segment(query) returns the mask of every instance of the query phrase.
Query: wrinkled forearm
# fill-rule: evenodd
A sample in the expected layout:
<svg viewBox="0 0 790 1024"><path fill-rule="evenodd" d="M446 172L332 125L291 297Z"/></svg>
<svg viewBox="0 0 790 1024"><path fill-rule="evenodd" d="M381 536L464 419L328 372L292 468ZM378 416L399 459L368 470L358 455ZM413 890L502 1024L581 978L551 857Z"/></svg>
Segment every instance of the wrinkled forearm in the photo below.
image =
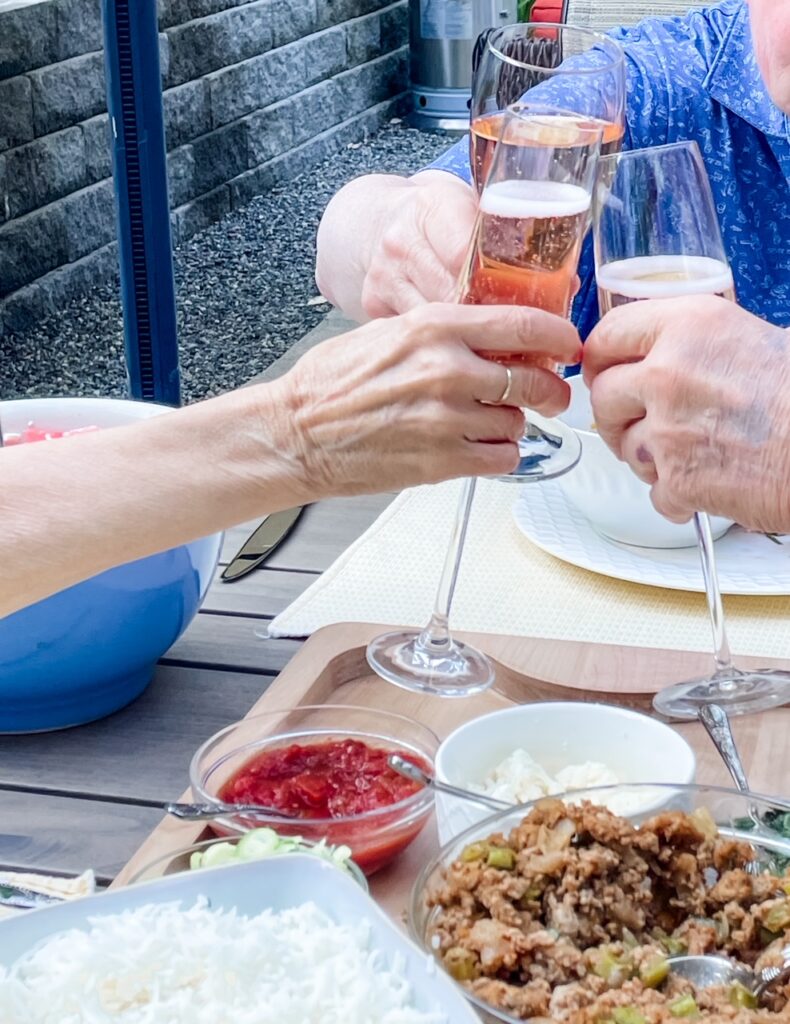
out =
<svg viewBox="0 0 790 1024"><path fill-rule="evenodd" d="M129 425L59 440L0 449L0 565L0 617L111 567L193 540L262 514L305 502L308 496L302 466L286 454L281 386L277 381Z"/></svg>

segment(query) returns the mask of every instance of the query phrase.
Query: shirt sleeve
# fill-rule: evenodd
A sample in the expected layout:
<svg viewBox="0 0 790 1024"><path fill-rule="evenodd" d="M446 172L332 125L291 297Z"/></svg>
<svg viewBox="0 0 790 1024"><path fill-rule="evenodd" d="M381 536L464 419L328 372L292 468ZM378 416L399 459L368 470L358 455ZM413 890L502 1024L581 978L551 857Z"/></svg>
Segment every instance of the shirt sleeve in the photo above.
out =
<svg viewBox="0 0 790 1024"><path fill-rule="evenodd" d="M469 146L469 136L465 135L448 150L429 165L427 169L435 169L447 171L462 179L468 184L472 183Z"/></svg>

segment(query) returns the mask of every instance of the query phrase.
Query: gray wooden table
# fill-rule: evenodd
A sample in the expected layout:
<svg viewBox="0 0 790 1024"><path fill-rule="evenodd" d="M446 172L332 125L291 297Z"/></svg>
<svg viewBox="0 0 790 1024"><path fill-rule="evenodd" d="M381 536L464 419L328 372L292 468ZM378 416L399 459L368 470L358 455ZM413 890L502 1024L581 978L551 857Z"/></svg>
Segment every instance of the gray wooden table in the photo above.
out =
<svg viewBox="0 0 790 1024"><path fill-rule="evenodd" d="M307 587L376 518L392 496L329 500L309 507L286 542L278 549L264 568L233 584L215 583L193 625L159 663L151 687L129 707L97 723L57 733L0 738L0 866L15 869L38 869L71 874L92 867L101 881L110 881L162 817L161 803L178 798L188 784L188 764L196 748L215 731L243 716L299 648L301 641L261 639L255 634ZM255 524L248 524L227 534L221 562L228 561Z"/></svg>

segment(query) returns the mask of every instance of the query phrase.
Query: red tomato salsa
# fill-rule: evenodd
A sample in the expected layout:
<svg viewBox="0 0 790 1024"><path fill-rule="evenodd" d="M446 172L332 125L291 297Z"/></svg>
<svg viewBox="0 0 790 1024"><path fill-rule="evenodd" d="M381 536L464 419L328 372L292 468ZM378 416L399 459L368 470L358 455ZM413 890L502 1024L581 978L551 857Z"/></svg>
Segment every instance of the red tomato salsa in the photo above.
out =
<svg viewBox="0 0 790 1024"><path fill-rule="evenodd" d="M308 819L347 817L390 806L409 797L421 788L419 784L405 778L388 766L387 757L394 752L408 758L425 770L427 766L404 751L372 747L361 741L349 738L306 745L295 743L287 747L264 751L246 763L220 790L219 799L231 803L254 803L274 807L296 817Z"/></svg>

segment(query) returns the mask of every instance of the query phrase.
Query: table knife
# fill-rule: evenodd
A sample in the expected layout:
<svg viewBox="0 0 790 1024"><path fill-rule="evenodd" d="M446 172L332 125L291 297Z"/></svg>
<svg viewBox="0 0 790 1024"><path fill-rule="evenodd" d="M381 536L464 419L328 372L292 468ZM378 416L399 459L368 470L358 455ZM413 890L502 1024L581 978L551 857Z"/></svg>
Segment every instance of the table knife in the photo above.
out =
<svg viewBox="0 0 790 1024"><path fill-rule="evenodd" d="M253 532L221 574L222 582L232 582L244 576L258 567L269 557L289 534L302 513L304 506L300 506L267 515Z"/></svg>

